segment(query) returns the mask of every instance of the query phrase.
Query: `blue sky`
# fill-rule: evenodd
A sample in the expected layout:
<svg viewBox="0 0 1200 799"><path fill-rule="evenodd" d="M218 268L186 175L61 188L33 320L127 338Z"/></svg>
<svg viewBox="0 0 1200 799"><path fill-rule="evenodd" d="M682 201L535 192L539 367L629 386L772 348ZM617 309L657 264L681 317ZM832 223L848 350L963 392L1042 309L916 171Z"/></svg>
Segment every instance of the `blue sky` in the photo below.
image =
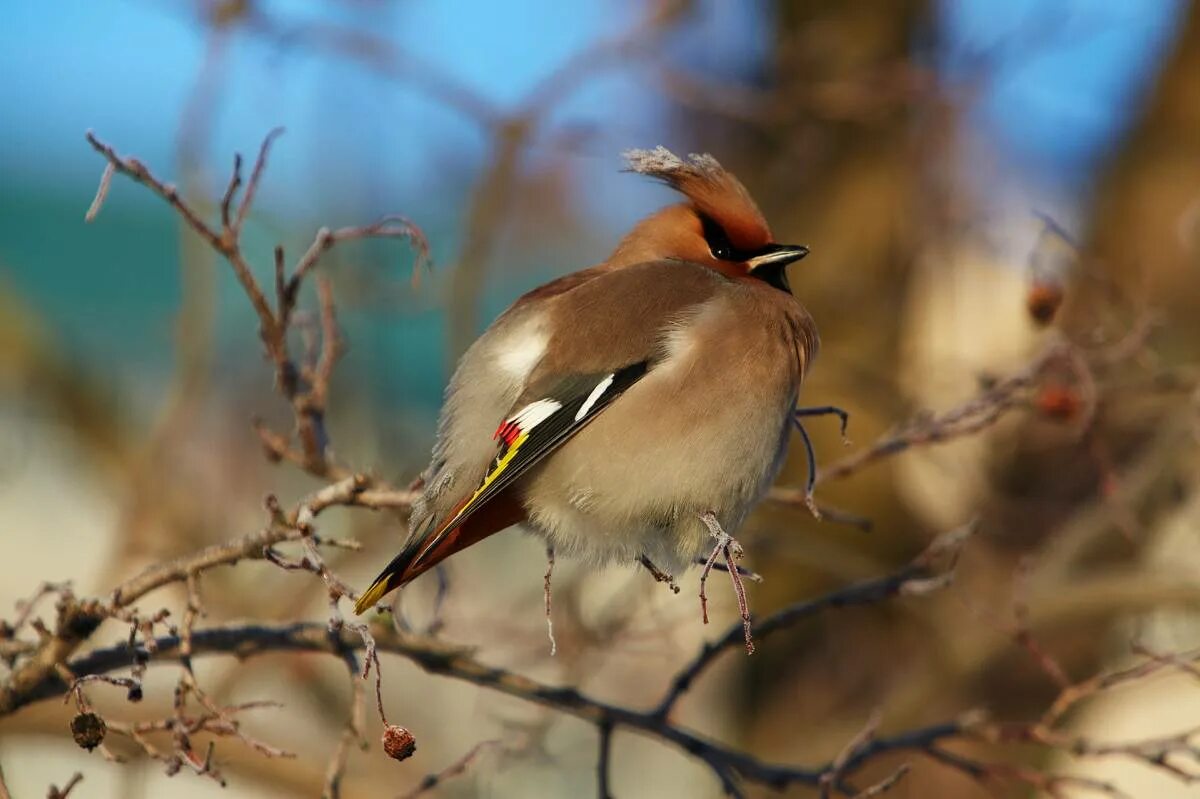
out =
<svg viewBox="0 0 1200 799"><path fill-rule="evenodd" d="M8 6L0 42L0 131L0 174L70 179L96 170L94 157L79 143L83 130L92 128L155 164L170 162L177 120L204 55L205 33L189 3L146 0L63 0L55 3L17 0ZM1082 183L1133 113L1139 91L1168 43L1180 0L1139 0L1135 4L1092 0L954 0L943 3L941 17L948 44L939 61L951 79L962 79L965 67L984 54L995 68L973 111L972 122L1037 179ZM328 146L372 151L386 177L420 181L430 144L452 142L463 151L464 172L484 157L476 125L420 92L331 59L283 52L251 36L238 36L231 44L213 153L250 148L271 126L286 125L293 147L306 152ZM501 4L457 0L333 3L278 0L262 4L274 18L292 21L323 21L376 34L476 90L500 107L513 107L536 82L599 37L613 35L635 19L641 7L632 2L517 0ZM769 22L760 3L738 16L720 3L710 3L690 27L684 49L696 67L735 72L766 53ZM647 141L659 133L655 99L631 75L618 71L576 93L559 114L582 122L618 109L617 129ZM294 158L274 169L308 169Z"/></svg>
<svg viewBox="0 0 1200 799"><path fill-rule="evenodd" d="M1163 54L1170 49L1173 29L1182 4L1180 0L1138 0L1134 2L1108 2L1104 0L949 0L940 5L949 45L942 55L942 64L951 80L969 80L971 65L986 57L993 67L970 117L976 129L1005 148L1015 164L1024 168L1030 180L1085 184L1102 157L1137 116L1138 103Z"/></svg>
<svg viewBox="0 0 1200 799"><path fill-rule="evenodd" d="M207 33L190 2L159 0L11 0L0 33L0 190L22 206L77 203L68 216L0 227L0 270L17 268L16 283L76 346L108 347L126 362L131 332L146 327L139 314L153 313L156 334L169 332L178 279L161 262L173 256L171 216L148 195L118 180L105 212L107 225L79 225L102 165L82 139L86 128L173 176L179 119L204 59ZM285 125L258 208L270 228L271 216L336 225L360 222L384 210L403 209L428 230L441 263L452 261L471 185L487 158L486 139L476 122L408 82L387 80L345 60L279 48L239 32L228 43L208 158L220 167L234 150L252 155L266 130ZM966 119L974 135L1001 159L1003 176L1033 202L1049 196L1053 210L1082 201L1110 149L1128 124L1169 42L1182 0L945 0L939 16L942 49L932 55L947 84L972 99ZM486 97L496 108L512 109L536 83L593 42L626 29L644 10L634 0L513 0L502 4L460 0L342 0L257 0L272 17L292 23L323 21L378 36ZM668 129L663 100L636 70L620 64L582 85L555 113L555 123L599 128L599 135L566 156L581 206L597 214L596 242L607 242L666 195L660 188L618 175L620 150L660 143L687 150L688 132ZM769 4L708 1L665 44L676 63L733 81L754 75L773 46ZM113 268L69 248L101 252L121 213L153 220L157 262ZM442 379L426 374L439 357L418 342L400 359L398 382L421 373L435 405ZM428 341L437 323L418 314L414 330L396 329L394 336ZM157 348L151 360L170 358L169 339L157 334L140 345ZM983 82L971 68L985 57L990 67ZM70 297L61 290L64 279L74 281ZM547 157L535 148L530 162Z"/></svg>

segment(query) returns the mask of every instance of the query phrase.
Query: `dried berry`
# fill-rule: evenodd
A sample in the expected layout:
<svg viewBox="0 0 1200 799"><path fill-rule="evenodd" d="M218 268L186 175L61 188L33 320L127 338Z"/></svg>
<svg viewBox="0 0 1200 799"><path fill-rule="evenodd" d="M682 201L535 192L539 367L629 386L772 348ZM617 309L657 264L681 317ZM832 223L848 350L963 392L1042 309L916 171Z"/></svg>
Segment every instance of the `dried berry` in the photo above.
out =
<svg viewBox="0 0 1200 799"><path fill-rule="evenodd" d="M1031 285L1026 297L1026 303L1028 312L1035 322L1041 325L1048 325L1053 321L1063 301L1064 295L1062 287L1058 282L1038 280Z"/></svg>
<svg viewBox="0 0 1200 799"><path fill-rule="evenodd" d="M1042 414L1055 420L1066 421L1073 419L1078 415L1083 405L1082 400L1077 391L1070 387L1058 385L1050 385L1042 388L1037 396L1036 403L1037 407Z"/></svg>
<svg viewBox="0 0 1200 799"><path fill-rule="evenodd" d="M80 747L90 751L102 743L105 737L107 730L106 724L100 716L91 712L84 712L76 715L71 722L71 729L74 740Z"/></svg>
<svg viewBox="0 0 1200 799"><path fill-rule="evenodd" d="M415 737L405 728L394 725L386 725L382 738L384 750L389 757L399 761L403 761L412 755L416 749Z"/></svg>

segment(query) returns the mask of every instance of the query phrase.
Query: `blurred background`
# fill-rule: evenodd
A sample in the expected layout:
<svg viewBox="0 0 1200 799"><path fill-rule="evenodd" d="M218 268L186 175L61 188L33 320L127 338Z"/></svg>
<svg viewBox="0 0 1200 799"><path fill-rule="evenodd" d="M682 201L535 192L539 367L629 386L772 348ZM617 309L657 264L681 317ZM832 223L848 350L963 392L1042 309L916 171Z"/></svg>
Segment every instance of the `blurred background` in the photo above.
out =
<svg viewBox="0 0 1200 799"><path fill-rule="evenodd" d="M809 422L821 463L831 463L917 415L957 406L1064 336L1088 350L1090 368L1034 387L1024 405L978 433L881 460L818 489L818 500L875 522L871 531L815 520L801 507L767 503L739 536L766 583L750 587L756 613L896 568L938 534L976 517L982 524L951 591L837 614L762 641L755 657L728 656L679 709L682 722L767 760L814 764L832 758L878 706L887 731L938 721L977 706L1017 720L1038 715L1062 687L1012 632L1024 624L1072 681L1121 664L1133 639L1166 651L1200 643L1200 516L1195 399L1200 351L1200 4L1177 1L936 0L593 2L376 0L10 3L0 33L0 598L3 615L42 580L73 580L78 593L100 595L146 564L257 529L267 492L292 502L317 483L263 458L250 419L288 424L255 335L256 321L230 270L146 189L118 177L96 222L83 224L104 162L83 140L88 128L213 213L236 151L252 156L268 129L283 126L245 237L264 278L275 242L298 254L320 226L363 224L389 212L409 216L429 237L436 266L414 286L411 252L400 242L350 243L325 260L350 348L332 383L330 431L339 459L404 485L426 464L443 387L456 357L499 311L533 285L602 260L633 221L675 198L665 188L622 172L621 150L663 144L678 152L711 152L746 182L780 239L812 247L790 281L819 324L824 346L802 401L851 411L849 450L830 419ZM561 560L556 575L557 656L549 657L541 606L544 560L538 543L511 530L450 561L445 638L478 647L483 659L636 707L648 705L705 638L737 617L732 597L715 592L716 628L699 624L692 573L677 598L627 568L588 574ZM421 672L402 659L384 659L389 715L418 735L418 756L398 765L374 750L351 757L346 796L401 794L484 740L501 740L441 795L499 797L572 796L594 793L595 732L583 723ZM218 750L234 796L316 795L349 700L340 663L285 656L204 663L202 677L229 699L276 698L286 705L254 716L254 733L301 753L296 761L268 760L225 742ZM109 764L74 747L65 731L71 708L48 701L0 721L0 759L15 796L36 796L81 769L80 797L217 796L220 787L184 773L168 781L157 763ZM210 619L325 617L325 591L308 577L247 563L205 582ZM1070 721L1083 734L1126 739L1196 727L1200 689L1173 677L1099 699ZM612 789L617 796L718 796L721 788L701 765L658 743L617 735ZM387 515L337 511L321 529L358 538L366 548L334 559L340 573L361 587L396 547L403 525ZM1025 762L1119 782L1131 796L1200 796L1131 761L1080 762L1025 752ZM963 776L912 758L918 765L894 796L989 796ZM116 717L169 709L172 674L139 707L105 704ZM405 599L414 618L427 617L434 587L420 580ZM804 485L804 451L796 446L780 484Z"/></svg>

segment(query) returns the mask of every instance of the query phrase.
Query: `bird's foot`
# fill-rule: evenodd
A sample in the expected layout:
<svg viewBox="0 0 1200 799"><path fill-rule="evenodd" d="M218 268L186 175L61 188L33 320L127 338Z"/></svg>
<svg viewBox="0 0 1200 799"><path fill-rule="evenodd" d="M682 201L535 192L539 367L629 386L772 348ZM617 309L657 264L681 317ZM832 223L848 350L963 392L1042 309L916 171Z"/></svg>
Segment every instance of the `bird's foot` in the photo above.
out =
<svg viewBox="0 0 1200 799"><path fill-rule="evenodd" d="M700 596L703 622L708 623L706 587L707 578L720 556L724 557L726 570L730 576L738 603L739 612L742 619L747 654L753 654L755 650L752 637L751 618L741 572L735 561L744 555L744 551L739 543L724 530L714 512L708 511L700 515L701 521L705 524L716 543L712 551L704 563L700 579Z"/></svg>
<svg viewBox="0 0 1200 799"><path fill-rule="evenodd" d="M811 439L801 420L807 417L827 415L837 415L841 423L840 432L843 445L848 446L850 442L846 435L849 418L848 412L836 406L819 406L815 407L796 408L791 419L801 436L805 447L808 466L808 476L804 500L805 505L816 520L822 519L822 512L815 502L814 493L817 481L817 470L815 450Z"/></svg>
<svg viewBox="0 0 1200 799"><path fill-rule="evenodd" d="M797 408L794 412L794 418L810 417L828 415L835 415L839 417L840 421L840 435L844 446L849 446L851 443L847 436L847 431L849 420L849 413L840 407L829 405L827 406L821 406Z"/></svg>
<svg viewBox="0 0 1200 799"><path fill-rule="evenodd" d="M652 576L657 582L664 583L676 594L680 593L680 588L676 583L673 576L669 573L661 570L651 562L647 556L643 555L639 559L639 563L649 571Z"/></svg>

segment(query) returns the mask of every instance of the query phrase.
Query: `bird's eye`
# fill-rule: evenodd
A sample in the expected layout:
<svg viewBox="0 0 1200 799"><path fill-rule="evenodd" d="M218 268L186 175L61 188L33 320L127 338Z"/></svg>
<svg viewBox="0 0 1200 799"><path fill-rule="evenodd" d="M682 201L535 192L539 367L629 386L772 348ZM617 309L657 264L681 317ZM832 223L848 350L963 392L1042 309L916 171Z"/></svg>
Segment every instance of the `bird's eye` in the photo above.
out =
<svg viewBox="0 0 1200 799"><path fill-rule="evenodd" d="M704 237L709 246L712 256L719 260L733 260L735 250L724 231L713 219L706 217L702 217Z"/></svg>

